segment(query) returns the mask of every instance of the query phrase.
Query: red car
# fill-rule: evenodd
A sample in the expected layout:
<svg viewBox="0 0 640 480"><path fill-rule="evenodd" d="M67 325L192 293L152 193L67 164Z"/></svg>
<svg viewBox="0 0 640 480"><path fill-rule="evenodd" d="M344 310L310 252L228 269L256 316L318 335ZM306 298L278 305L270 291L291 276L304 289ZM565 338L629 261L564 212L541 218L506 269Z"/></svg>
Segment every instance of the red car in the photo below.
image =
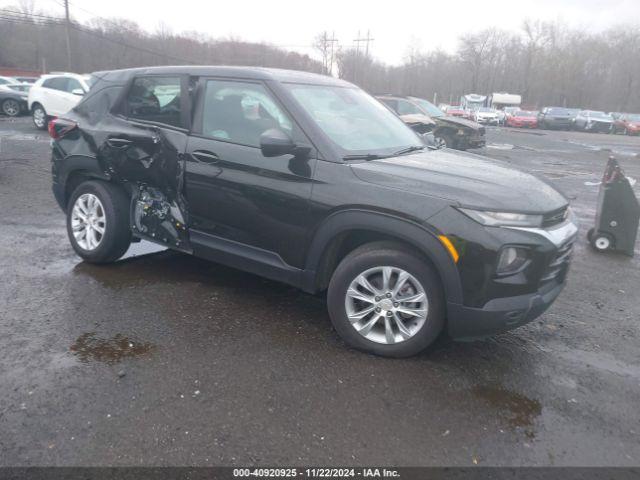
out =
<svg viewBox="0 0 640 480"><path fill-rule="evenodd" d="M640 135L640 114L623 114L615 120L613 128L613 133L623 133L629 135Z"/></svg>
<svg viewBox="0 0 640 480"><path fill-rule="evenodd" d="M446 110L446 114L451 116L460 117L466 117L467 113L465 109L460 106L448 106Z"/></svg>
<svg viewBox="0 0 640 480"><path fill-rule="evenodd" d="M525 128L537 128L537 112L533 111L524 111L520 110L506 117L506 126L512 127Z"/></svg>

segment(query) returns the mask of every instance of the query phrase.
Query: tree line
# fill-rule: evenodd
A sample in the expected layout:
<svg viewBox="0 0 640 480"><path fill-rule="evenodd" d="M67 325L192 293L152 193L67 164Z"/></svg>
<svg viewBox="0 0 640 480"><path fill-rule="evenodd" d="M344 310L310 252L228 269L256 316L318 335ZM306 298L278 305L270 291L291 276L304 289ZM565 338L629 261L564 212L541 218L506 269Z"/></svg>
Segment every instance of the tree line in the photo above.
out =
<svg viewBox="0 0 640 480"><path fill-rule="evenodd" d="M323 64L308 55L290 51L267 44L246 42L233 38L213 38L208 35L196 32L173 33L166 24L160 24L153 33L142 30L135 22L124 19L95 18L85 23L72 21L69 30L71 50L71 65L68 64L66 45L66 26L63 20L33 9L33 2L23 0L19 5L0 9L0 66L40 71L71 71L82 73L104 70L144 66L196 64L252 65L310 71L321 73Z"/></svg>
<svg viewBox="0 0 640 480"><path fill-rule="evenodd" d="M387 65L361 49L340 47L329 43L327 36L318 36L315 44L320 60L268 44L245 42L235 38L214 38L198 32L174 33L163 23L153 33L142 30L135 22L123 19L95 18L85 23L73 21L69 30L72 65L68 65L66 47L66 26L61 19L34 10L34 0L21 0L17 6L0 9L0 66L43 71L68 70L84 72L140 66L179 64L202 64L251 65L302 70L320 73L333 72L373 93L408 94L447 103L456 103L462 94L504 92L522 94L524 104L533 108L552 105L615 111L640 111L640 26L620 25L603 32L570 28L559 22L525 21L518 33L491 28L460 36L457 49L453 53L437 50L424 51L411 45L401 65Z"/></svg>
<svg viewBox="0 0 640 480"><path fill-rule="evenodd" d="M525 21L520 32L509 32L493 28L461 35L455 53L436 50L425 52L417 48L410 48L403 63L398 66L389 66L353 48L338 53L337 62L340 77L358 84L370 92L408 94L447 103L459 101L461 95L470 93L489 94L495 92L521 93L525 105L535 108L546 106L561 106L612 111L640 112L640 26L620 25L603 32L572 29L558 22Z"/></svg>

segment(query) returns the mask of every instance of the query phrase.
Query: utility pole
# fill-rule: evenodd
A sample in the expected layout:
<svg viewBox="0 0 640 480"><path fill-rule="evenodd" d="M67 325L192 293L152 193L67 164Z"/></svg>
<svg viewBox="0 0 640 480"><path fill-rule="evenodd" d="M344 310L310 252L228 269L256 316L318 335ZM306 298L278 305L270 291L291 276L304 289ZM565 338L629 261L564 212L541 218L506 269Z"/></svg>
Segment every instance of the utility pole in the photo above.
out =
<svg viewBox="0 0 640 480"><path fill-rule="evenodd" d="M367 30L367 34L365 38L362 38L359 30L357 38L354 41L356 45L356 64L354 70L354 82L356 81L355 77L357 76L356 73L358 69L359 60L360 54L360 43L365 41L365 58L369 58L369 48L370 42L374 40L374 39L370 37L370 32L371 31Z"/></svg>
<svg viewBox="0 0 640 480"><path fill-rule="evenodd" d="M337 40L335 37L335 31L332 32L332 37L329 39L327 39L327 42L330 43L330 55L328 68L328 72L329 76L333 76L334 55L335 51L335 42L336 44Z"/></svg>
<svg viewBox="0 0 640 480"><path fill-rule="evenodd" d="M67 67L69 72L71 70L71 53L70 30L70 23L69 4L69 0L64 0L65 14L66 38L67 57L68 63Z"/></svg>

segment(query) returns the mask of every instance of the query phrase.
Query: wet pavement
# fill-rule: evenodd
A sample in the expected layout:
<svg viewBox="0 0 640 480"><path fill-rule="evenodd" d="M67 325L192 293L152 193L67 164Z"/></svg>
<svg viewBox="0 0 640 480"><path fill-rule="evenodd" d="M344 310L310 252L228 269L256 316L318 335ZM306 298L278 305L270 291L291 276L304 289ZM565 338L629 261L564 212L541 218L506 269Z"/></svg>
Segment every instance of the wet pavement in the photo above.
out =
<svg viewBox="0 0 640 480"><path fill-rule="evenodd" d="M249 464L422 465L640 465L640 259L593 253L583 237L593 219L599 180L609 153L615 152L629 176L640 180L640 138L584 133L489 129L485 153L549 179L569 197L583 224L567 288L551 309L535 322L509 333L469 344L441 340L429 351L411 359L393 360L374 357L348 349L331 329L323 297L308 295L290 287L178 253L163 251L145 254L148 245L140 244L126 259L108 267L81 263L67 243L64 220L51 195L47 136L32 129L29 119L0 119L0 273L0 465L245 465Z"/></svg>

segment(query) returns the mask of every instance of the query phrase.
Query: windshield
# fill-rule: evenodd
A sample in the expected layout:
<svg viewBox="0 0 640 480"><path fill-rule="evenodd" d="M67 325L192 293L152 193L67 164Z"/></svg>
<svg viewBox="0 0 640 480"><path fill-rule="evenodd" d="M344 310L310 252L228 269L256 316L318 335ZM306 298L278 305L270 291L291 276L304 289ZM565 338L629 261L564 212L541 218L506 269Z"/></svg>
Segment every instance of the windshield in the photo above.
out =
<svg viewBox="0 0 640 480"><path fill-rule="evenodd" d="M547 113L554 115L569 115L572 113L569 109L557 107L552 107L547 110Z"/></svg>
<svg viewBox="0 0 640 480"><path fill-rule="evenodd" d="M636 122L640 122L640 114L630 114L625 116L625 119L629 121Z"/></svg>
<svg viewBox="0 0 640 480"><path fill-rule="evenodd" d="M285 84L296 100L340 151L342 155L370 154L384 156L410 146L423 146L423 143L417 135L386 107L360 89L319 85Z"/></svg>
<svg viewBox="0 0 640 480"><path fill-rule="evenodd" d="M445 115L444 112L430 102L426 100L418 98L412 98L412 101L418 105L428 116L435 117L440 117Z"/></svg>
<svg viewBox="0 0 640 480"><path fill-rule="evenodd" d="M96 81L96 77L95 77L92 75L84 75L83 78L90 90L93 85L94 85Z"/></svg>
<svg viewBox="0 0 640 480"><path fill-rule="evenodd" d="M589 117L600 118L610 118L610 115L600 111L588 111L586 112Z"/></svg>
<svg viewBox="0 0 640 480"><path fill-rule="evenodd" d="M494 110L492 108L486 107L481 107L477 109L479 112L490 113L494 113Z"/></svg>
<svg viewBox="0 0 640 480"><path fill-rule="evenodd" d="M531 111L517 111L515 114L515 116L520 117L535 117L537 114L537 112Z"/></svg>

